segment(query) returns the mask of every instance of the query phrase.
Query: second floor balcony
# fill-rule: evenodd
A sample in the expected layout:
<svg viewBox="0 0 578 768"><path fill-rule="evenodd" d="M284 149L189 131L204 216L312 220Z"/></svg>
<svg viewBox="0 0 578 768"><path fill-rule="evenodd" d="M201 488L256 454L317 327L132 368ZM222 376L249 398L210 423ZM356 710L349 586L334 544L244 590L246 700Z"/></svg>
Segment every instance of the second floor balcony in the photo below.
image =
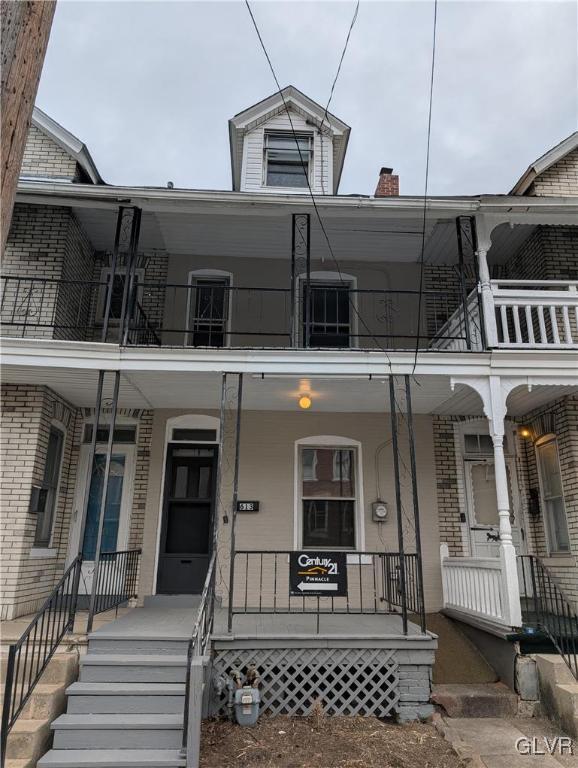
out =
<svg viewBox="0 0 578 768"><path fill-rule="evenodd" d="M465 284L463 290L358 288L346 278L328 280L315 277L288 287L233 285L230 276L204 273L184 283L135 281L131 291L124 291L124 275L118 276L111 290L110 282L85 282L4 275L0 311L3 335L12 337L107 342L133 346L185 348L298 348L323 349L473 351L496 348L521 349L578 349L578 281L493 280L485 296L478 286ZM108 328L103 322L108 302L110 306Z"/></svg>

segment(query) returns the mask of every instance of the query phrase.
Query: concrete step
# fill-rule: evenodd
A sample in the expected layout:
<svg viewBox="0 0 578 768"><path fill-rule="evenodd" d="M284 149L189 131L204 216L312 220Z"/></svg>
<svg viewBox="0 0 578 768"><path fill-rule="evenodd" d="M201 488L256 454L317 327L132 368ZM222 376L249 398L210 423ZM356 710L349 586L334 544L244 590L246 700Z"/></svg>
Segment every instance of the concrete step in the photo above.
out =
<svg viewBox="0 0 578 768"><path fill-rule="evenodd" d="M68 714L96 713L141 714L153 713L164 714L183 714L185 687L182 683L171 684L163 683L96 683L78 682L67 688Z"/></svg>
<svg viewBox="0 0 578 768"><path fill-rule="evenodd" d="M489 684L441 684L433 686L432 701L442 707L450 718L457 718L516 717L518 709L517 695L502 683L491 683Z"/></svg>
<svg viewBox="0 0 578 768"><path fill-rule="evenodd" d="M186 760L181 757L178 749L163 750L157 749L121 749L101 749L97 750L81 749L72 749L68 750L53 750L43 757L38 763L38 768L180 768L186 766Z"/></svg>
<svg viewBox="0 0 578 768"><path fill-rule="evenodd" d="M81 660L80 682L101 682L182 683L186 681L186 656L160 655L106 654L87 654Z"/></svg>
<svg viewBox="0 0 578 768"><path fill-rule="evenodd" d="M57 651L50 660L39 682L43 684L63 684L67 685L74 679L76 679L78 671L78 656L76 652L72 651ZM25 656L24 654L18 667L18 679L21 680L24 675L29 676L31 668L35 673L38 666L38 656L32 658L30 652L25 664ZM3 652L0 655L1 682L3 686L5 682L7 653Z"/></svg>
<svg viewBox="0 0 578 768"><path fill-rule="evenodd" d="M578 739L578 682L573 676L563 659L558 654L537 654L535 658L539 677L541 703L548 714L566 733Z"/></svg>
<svg viewBox="0 0 578 768"><path fill-rule="evenodd" d="M578 681L571 684L560 684L557 686L558 692L558 716L560 724L565 731L576 739L578 739Z"/></svg>
<svg viewBox="0 0 578 768"><path fill-rule="evenodd" d="M140 637L136 639L124 636L107 635L100 633L89 638L88 653L96 654L163 655L186 655L188 650L188 640L170 638L154 637Z"/></svg>
<svg viewBox="0 0 578 768"><path fill-rule="evenodd" d="M181 716L173 714L67 714L59 717L52 725L54 736L53 746L55 750L84 749L177 749L181 746L183 721Z"/></svg>
<svg viewBox="0 0 578 768"><path fill-rule="evenodd" d="M557 654L536 654L535 658L540 678L546 680L550 684L571 684L577 682L573 676L563 658Z"/></svg>
<svg viewBox="0 0 578 768"><path fill-rule="evenodd" d="M66 683L50 684L45 684L39 683L34 689L20 716L21 719L45 720L51 720L64 711L66 702L65 693L66 687Z"/></svg>
<svg viewBox="0 0 578 768"><path fill-rule="evenodd" d="M7 759L5 762L5 768L36 768L38 762L34 759Z"/></svg>
<svg viewBox="0 0 578 768"><path fill-rule="evenodd" d="M18 719L14 724L8 738L6 755L7 759L28 760L36 761L50 747L51 737L50 723L45 720L32 720Z"/></svg>

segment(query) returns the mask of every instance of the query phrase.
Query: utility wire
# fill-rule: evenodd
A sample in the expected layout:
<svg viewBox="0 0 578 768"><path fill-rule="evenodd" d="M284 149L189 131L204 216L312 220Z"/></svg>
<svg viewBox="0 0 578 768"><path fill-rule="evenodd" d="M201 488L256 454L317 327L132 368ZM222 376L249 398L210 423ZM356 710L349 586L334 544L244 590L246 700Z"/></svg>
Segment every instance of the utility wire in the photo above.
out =
<svg viewBox="0 0 578 768"><path fill-rule="evenodd" d="M427 132L426 161L423 204L422 239L421 243L420 266L419 295L418 303L417 334L412 376L415 374L419 350L421 317L423 300L423 286L426 226L428 193L430 148L433 96L435 68L437 21L438 0L434 0L434 7L431 62L428 117Z"/></svg>

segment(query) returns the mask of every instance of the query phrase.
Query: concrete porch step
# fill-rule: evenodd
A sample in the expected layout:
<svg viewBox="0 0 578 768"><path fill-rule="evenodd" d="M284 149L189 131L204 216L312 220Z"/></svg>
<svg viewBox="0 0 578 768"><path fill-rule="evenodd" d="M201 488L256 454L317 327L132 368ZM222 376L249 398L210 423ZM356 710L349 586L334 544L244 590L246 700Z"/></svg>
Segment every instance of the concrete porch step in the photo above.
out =
<svg viewBox="0 0 578 768"><path fill-rule="evenodd" d="M38 763L38 768L185 768L186 760L181 757L179 749L169 749L165 750L155 749L101 749L97 750L81 749L71 749L69 750L53 750L41 759Z"/></svg>
<svg viewBox="0 0 578 768"><path fill-rule="evenodd" d="M57 651L50 660L40 679L40 684L67 684L76 678L78 670L78 656L76 652L72 651ZM18 670L17 680L21 680L25 675L27 680L31 670L35 672L38 665L38 657L34 655L34 659L30 652L27 660L24 652ZM3 651L0 655L0 680L3 686L6 679L6 670L8 654Z"/></svg>
<svg viewBox="0 0 578 768"><path fill-rule="evenodd" d="M85 714L89 713L100 714L138 714L183 714L185 687L183 683L100 683L78 682L70 686L67 690L69 714Z"/></svg>
<svg viewBox="0 0 578 768"><path fill-rule="evenodd" d="M67 714L59 717L52 725L54 735L53 750L86 749L176 749L181 747L183 721L181 716L174 714Z"/></svg>
<svg viewBox="0 0 578 768"><path fill-rule="evenodd" d="M535 656L539 679L541 702L550 717L561 726L563 730L578 740L578 681L574 677L563 659L558 654L539 654Z"/></svg>
<svg viewBox="0 0 578 768"><path fill-rule="evenodd" d="M37 761L32 759L6 759L5 764L5 768L36 768Z"/></svg>
<svg viewBox="0 0 578 768"><path fill-rule="evenodd" d="M450 718L477 718L516 717L518 709L518 696L502 683L490 683L488 684L439 684L433 686L432 701L442 707Z"/></svg>
<svg viewBox="0 0 578 768"><path fill-rule="evenodd" d="M51 739L50 721L44 720L17 719L8 736L6 755L7 759L22 760L30 760L34 763L49 748Z"/></svg>
<svg viewBox="0 0 578 768"><path fill-rule="evenodd" d="M166 654L154 655L114 654L88 654L81 659L81 665L80 682L103 682L180 683L184 683L186 679L186 665L187 657Z"/></svg>

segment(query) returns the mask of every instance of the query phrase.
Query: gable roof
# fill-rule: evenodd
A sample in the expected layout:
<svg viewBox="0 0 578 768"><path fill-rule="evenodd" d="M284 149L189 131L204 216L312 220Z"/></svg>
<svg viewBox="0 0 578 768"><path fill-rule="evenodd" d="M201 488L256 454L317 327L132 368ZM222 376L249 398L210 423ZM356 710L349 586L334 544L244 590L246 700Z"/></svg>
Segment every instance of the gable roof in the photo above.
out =
<svg viewBox="0 0 578 768"><path fill-rule="evenodd" d="M325 109L292 85L289 85L234 116L229 122L229 129L233 191L240 190L243 146L243 138L245 133L271 117L285 111L285 105L312 122L319 128L325 114ZM324 121L324 130L330 131L333 136L333 194L337 194L350 132L350 127L328 111Z"/></svg>
<svg viewBox="0 0 578 768"><path fill-rule="evenodd" d="M532 163L511 190L509 194L514 195L524 195L528 190L536 177L558 162L578 147L578 130L569 136Z"/></svg>
<svg viewBox="0 0 578 768"><path fill-rule="evenodd" d="M82 169L93 184L105 184L98 171L88 149L85 144L50 117L35 105L33 111L31 123L53 141L65 152L75 160Z"/></svg>

